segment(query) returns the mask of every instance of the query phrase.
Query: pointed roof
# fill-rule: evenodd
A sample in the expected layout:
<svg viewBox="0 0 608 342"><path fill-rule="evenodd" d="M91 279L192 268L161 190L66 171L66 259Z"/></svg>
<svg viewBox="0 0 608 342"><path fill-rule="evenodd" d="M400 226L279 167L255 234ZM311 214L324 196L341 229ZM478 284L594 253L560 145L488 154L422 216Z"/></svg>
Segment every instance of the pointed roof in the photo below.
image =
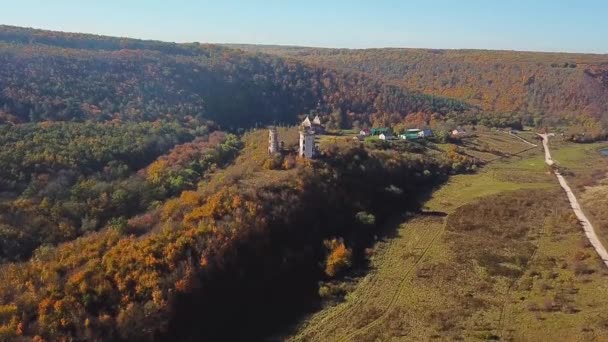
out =
<svg viewBox="0 0 608 342"><path fill-rule="evenodd" d="M318 115L317 114L313 120L313 124L317 125L321 125L321 121Z"/></svg>
<svg viewBox="0 0 608 342"><path fill-rule="evenodd" d="M312 125L310 120L308 116L302 121L301 126L306 127L311 127Z"/></svg>

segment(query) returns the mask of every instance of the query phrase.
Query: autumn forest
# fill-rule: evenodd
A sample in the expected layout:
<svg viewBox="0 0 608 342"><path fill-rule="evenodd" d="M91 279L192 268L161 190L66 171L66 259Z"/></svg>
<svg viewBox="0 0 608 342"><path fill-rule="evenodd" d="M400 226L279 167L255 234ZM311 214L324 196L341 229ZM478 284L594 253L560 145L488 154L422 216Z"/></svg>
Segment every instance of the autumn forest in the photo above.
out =
<svg viewBox="0 0 608 342"><path fill-rule="evenodd" d="M563 127L566 135L576 141L598 140L608 136L608 59L604 56L505 52L377 49L356 51L287 47L180 44L0 26L0 340L66 341L71 340L257 340L280 334L306 312L319 307L332 293L331 281L366 267L376 241L388 235L386 222L421 211L423 200L455 174L472 173L485 162L454 146L447 153L424 143L393 148L379 141L345 145L330 142L321 146L320 158L311 160L296 157L297 125L305 115L320 115L331 134L371 127L432 127L437 133L436 144L450 142L450 128L480 126L504 129ZM278 125L287 152L274 160L267 152L267 125Z"/></svg>

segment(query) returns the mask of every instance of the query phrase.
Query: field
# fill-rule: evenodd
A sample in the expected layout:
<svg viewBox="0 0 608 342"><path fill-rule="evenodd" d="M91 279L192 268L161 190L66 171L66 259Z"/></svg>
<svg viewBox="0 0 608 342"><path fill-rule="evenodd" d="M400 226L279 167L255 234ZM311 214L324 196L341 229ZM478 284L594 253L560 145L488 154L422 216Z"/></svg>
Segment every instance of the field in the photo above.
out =
<svg viewBox="0 0 608 342"><path fill-rule="evenodd" d="M588 244L556 181L544 164L541 149L522 146L505 139L516 139L506 135L494 136L489 133L476 138L475 144L486 146L502 142L502 157L475 174L453 176L425 205L429 212L410 217L398 227L394 237L378 243L372 258L372 270L359 281L343 302L326 308L310 316L290 338L295 341L373 341L447 339L482 340L493 339L516 340L591 340L608 337L608 315L603 312L608 303L605 269ZM554 156L567 155L569 146L564 146Z"/></svg>
<svg viewBox="0 0 608 342"><path fill-rule="evenodd" d="M580 145L565 145L555 138L552 142L557 148L553 154L553 157L557 162L560 167L564 168L568 181L580 202L583 209L592 222L597 233L605 246L608 246L608 202L608 158L601 156L599 150L608 147L607 143L600 143Z"/></svg>

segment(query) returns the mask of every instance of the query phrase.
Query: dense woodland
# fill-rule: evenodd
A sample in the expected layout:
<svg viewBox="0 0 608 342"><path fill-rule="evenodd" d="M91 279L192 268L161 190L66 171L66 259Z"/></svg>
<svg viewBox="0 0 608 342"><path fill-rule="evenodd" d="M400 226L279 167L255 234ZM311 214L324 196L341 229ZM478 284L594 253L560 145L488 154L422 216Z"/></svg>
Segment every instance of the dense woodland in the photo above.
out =
<svg viewBox="0 0 608 342"><path fill-rule="evenodd" d="M3 127L0 131L0 162L3 166L0 176L3 197L0 203L0 260L24 260L39 245L68 241L88 232L96 231L110 221L125 226L127 218L157 205L159 201L176 195L187 189L194 189L208 169L224 165L235 157L240 144L236 138L219 132L204 134L201 130L192 132L174 123L149 123L108 124L92 123L45 123ZM193 133L202 135L190 142L182 143L193 138Z"/></svg>
<svg viewBox="0 0 608 342"><path fill-rule="evenodd" d="M398 87L387 85L358 73L340 73L327 68L310 67L301 63L267 55L247 53L219 46L192 44L184 45L84 35L78 35L0 26L0 120L6 122L87 120L106 121L115 119L140 121L205 119L212 120L228 129L247 128L257 124L280 123L295 123L297 115L314 110L321 114L333 113L336 125L348 127L355 120L369 122L372 114L396 114L402 117L411 112L435 112L444 114L469 108L464 102L405 91Z"/></svg>
<svg viewBox="0 0 608 342"><path fill-rule="evenodd" d="M572 132L572 140L584 140L592 136L605 137L608 126L608 59L607 55L474 50L381 49L351 50L271 46L237 45L233 47L247 51L262 52L304 61L311 65L327 67L348 72L358 72L379 77L384 82L424 93L457 98L481 109L489 120L497 113L508 113L517 115L538 126L585 126L585 131Z"/></svg>
<svg viewBox="0 0 608 342"><path fill-rule="evenodd" d="M508 112L541 113L547 115L585 114L598 117L608 115L608 57L604 55L502 51L468 50L381 49L352 50L340 49L325 49L271 46L236 45L245 51L259 51L284 56L290 56L309 62L342 70L357 71L380 76L384 80L426 93L458 98L492 112Z"/></svg>
<svg viewBox="0 0 608 342"><path fill-rule="evenodd" d="M161 202L121 213L124 219L107 220L105 228L57 247L47 244L37 249L29 260L23 263L5 263L0 271L0 337L39 336L52 340L60 337L118 339L197 339L238 338L267 335L319 301L318 282L340 276L350 265L365 264L365 252L391 215L418 208L421 199L461 163L471 165L474 161L458 156L407 152L371 146L326 150L323 159L312 163L302 160L282 170L262 171L266 158L265 131L257 131L246 136L244 145L235 145L229 136L212 134L178 146L152 162L138 173L118 182L119 189L125 182L139 185L122 194L130 197L159 192L158 186L171 188L172 179L185 164L193 171L212 160L217 163L211 177L197 176L201 181L195 188L171 192L167 190L153 199ZM243 148L236 162L226 167L221 162L225 153L234 158L233 150ZM111 186L95 178L83 181L106 190ZM115 192L108 195L94 193L88 203L109 195L110 202L116 197ZM214 151L213 157L200 154L210 148ZM280 182L267 182L263 179L269 175ZM57 228L50 224L45 228L52 232ZM229 329L238 321L241 329ZM65 206L71 199L55 202ZM41 204L31 204L35 213Z"/></svg>

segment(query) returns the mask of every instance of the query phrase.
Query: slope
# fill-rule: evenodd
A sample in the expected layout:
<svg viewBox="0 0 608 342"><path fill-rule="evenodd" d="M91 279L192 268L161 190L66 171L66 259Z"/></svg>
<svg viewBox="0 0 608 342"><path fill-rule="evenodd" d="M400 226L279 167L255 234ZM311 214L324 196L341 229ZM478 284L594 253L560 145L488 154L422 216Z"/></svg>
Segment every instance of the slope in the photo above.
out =
<svg viewBox="0 0 608 342"><path fill-rule="evenodd" d="M388 113L404 116L412 112L437 112L464 111L468 106L462 102L409 92L357 73L342 73L323 67L311 67L297 61L259 54L252 54L215 45L179 44L37 30L0 25L0 122L90 120L122 120L151 121L159 119L190 120L194 118L212 120L226 128L245 128L268 123L295 123L297 115L314 110L321 114L337 113L339 125L347 125L355 120L369 121L369 115Z"/></svg>
<svg viewBox="0 0 608 342"><path fill-rule="evenodd" d="M358 50L271 46L238 45L234 46L247 51L258 51L283 56L290 56L307 62L343 70L362 72L379 76L386 81L425 93L458 98L493 112L518 112L565 116L571 114L584 114L608 120L608 96L608 55L505 51L461 50L394 49L390 48Z"/></svg>

